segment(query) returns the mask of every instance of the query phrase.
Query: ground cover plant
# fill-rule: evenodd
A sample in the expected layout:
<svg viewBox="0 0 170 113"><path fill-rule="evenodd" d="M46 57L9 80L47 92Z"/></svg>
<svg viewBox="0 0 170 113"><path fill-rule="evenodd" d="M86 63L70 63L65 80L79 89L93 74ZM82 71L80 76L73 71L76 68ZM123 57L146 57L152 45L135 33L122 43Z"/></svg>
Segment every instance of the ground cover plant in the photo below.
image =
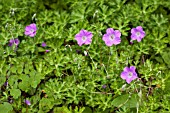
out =
<svg viewBox="0 0 170 113"><path fill-rule="evenodd" d="M170 2L167 0L81 0L83 1L75 0L1 0L0 3L0 113L169 113L170 111L170 84L169 72L170 64Z"/></svg>

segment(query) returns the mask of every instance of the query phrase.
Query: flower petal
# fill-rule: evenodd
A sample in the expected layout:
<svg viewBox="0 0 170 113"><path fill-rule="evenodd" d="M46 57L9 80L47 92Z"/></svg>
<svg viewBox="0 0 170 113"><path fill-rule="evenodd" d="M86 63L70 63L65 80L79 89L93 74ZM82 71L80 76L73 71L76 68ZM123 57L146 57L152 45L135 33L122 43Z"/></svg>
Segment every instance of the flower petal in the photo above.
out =
<svg viewBox="0 0 170 113"><path fill-rule="evenodd" d="M136 28L132 28L131 30L131 34L136 34L137 30Z"/></svg>
<svg viewBox="0 0 170 113"><path fill-rule="evenodd" d="M129 85L132 80L133 79L131 79L126 79L126 81Z"/></svg>
<svg viewBox="0 0 170 113"><path fill-rule="evenodd" d="M29 100L25 100L25 102L27 105L31 105L31 102Z"/></svg>
<svg viewBox="0 0 170 113"><path fill-rule="evenodd" d="M131 69L134 73L136 69L136 67L135 66L130 66L130 71Z"/></svg>
<svg viewBox="0 0 170 113"><path fill-rule="evenodd" d="M47 46L45 42L44 41L41 45L42 47L46 47Z"/></svg>
<svg viewBox="0 0 170 113"><path fill-rule="evenodd" d="M91 38L87 38L85 42L84 42L86 45L91 44L92 39Z"/></svg>
<svg viewBox="0 0 170 113"><path fill-rule="evenodd" d="M25 31L24 33L25 35L29 35L32 34L28 31Z"/></svg>
<svg viewBox="0 0 170 113"><path fill-rule="evenodd" d="M33 33L28 35L31 37L34 37L36 35Z"/></svg>
<svg viewBox="0 0 170 113"><path fill-rule="evenodd" d="M33 28L30 26L26 26L25 29L25 31L29 31Z"/></svg>
<svg viewBox="0 0 170 113"><path fill-rule="evenodd" d="M16 38L14 41L15 45L19 45L20 42L19 39Z"/></svg>
<svg viewBox="0 0 170 113"><path fill-rule="evenodd" d="M75 39L82 37L82 35L80 33L75 35Z"/></svg>
<svg viewBox="0 0 170 113"><path fill-rule="evenodd" d="M35 30L37 29L36 26L36 25L37 24L34 23L30 24L30 27Z"/></svg>
<svg viewBox="0 0 170 113"><path fill-rule="evenodd" d="M141 42L142 38L140 37L138 37L137 40L139 42Z"/></svg>
<svg viewBox="0 0 170 113"><path fill-rule="evenodd" d="M143 31L144 32L140 32L140 37L143 38L145 37L145 32Z"/></svg>
<svg viewBox="0 0 170 113"><path fill-rule="evenodd" d="M143 32L143 28L141 26L137 26L136 29L141 32L142 30Z"/></svg>
<svg viewBox="0 0 170 113"><path fill-rule="evenodd" d="M121 36L121 32L119 30L115 30L114 34L116 38L117 37L120 37Z"/></svg>
<svg viewBox="0 0 170 113"><path fill-rule="evenodd" d="M127 79L128 77L128 73L124 71L121 73L121 78L123 79Z"/></svg>
<svg viewBox="0 0 170 113"><path fill-rule="evenodd" d="M130 71L129 67L125 67L124 70L125 72L129 72Z"/></svg>
<svg viewBox="0 0 170 113"><path fill-rule="evenodd" d="M93 36L91 32L89 32L86 30L84 30L84 34L87 38L89 36L92 37Z"/></svg>
<svg viewBox="0 0 170 113"><path fill-rule="evenodd" d="M106 31L107 34L114 34L114 29L112 28L108 28Z"/></svg>
<svg viewBox="0 0 170 113"><path fill-rule="evenodd" d="M109 41L109 35L108 34L104 34L102 40L105 41Z"/></svg>
<svg viewBox="0 0 170 113"><path fill-rule="evenodd" d="M77 37L74 39L76 39L79 46L83 46L81 45L83 44L82 37Z"/></svg>
<svg viewBox="0 0 170 113"><path fill-rule="evenodd" d="M137 38L138 37L134 34L132 34L131 37L132 40L136 40Z"/></svg>
<svg viewBox="0 0 170 113"><path fill-rule="evenodd" d="M84 30L82 30L78 33L83 36L85 36L88 31L83 29Z"/></svg>
<svg viewBox="0 0 170 113"><path fill-rule="evenodd" d="M87 38L88 39L92 39L93 35L91 32L87 32L89 33L85 33L87 34L85 35Z"/></svg>
<svg viewBox="0 0 170 113"><path fill-rule="evenodd" d="M45 50L46 53L51 51L49 50Z"/></svg>
<svg viewBox="0 0 170 113"><path fill-rule="evenodd" d="M134 74L131 78L133 80L137 78L138 78L137 75L138 74Z"/></svg>
<svg viewBox="0 0 170 113"><path fill-rule="evenodd" d="M120 44L121 40L121 38L119 37L115 37L114 41L113 39L113 44L115 45Z"/></svg>
<svg viewBox="0 0 170 113"><path fill-rule="evenodd" d="M111 45L112 47L113 43L108 41L104 43L106 44L106 45L110 47Z"/></svg>

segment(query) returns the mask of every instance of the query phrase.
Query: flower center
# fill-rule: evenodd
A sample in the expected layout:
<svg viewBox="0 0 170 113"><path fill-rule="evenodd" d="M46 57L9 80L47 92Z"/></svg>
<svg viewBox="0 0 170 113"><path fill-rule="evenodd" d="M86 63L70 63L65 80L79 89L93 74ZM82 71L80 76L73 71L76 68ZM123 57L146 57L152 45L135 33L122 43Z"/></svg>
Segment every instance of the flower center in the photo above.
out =
<svg viewBox="0 0 170 113"><path fill-rule="evenodd" d="M128 74L128 78L131 78L133 74L134 73L130 72Z"/></svg>
<svg viewBox="0 0 170 113"><path fill-rule="evenodd" d="M82 39L84 41L86 41L86 36L83 36Z"/></svg>
<svg viewBox="0 0 170 113"><path fill-rule="evenodd" d="M115 38L114 34L113 36L112 34L110 37L110 40L114 40Z"/></svg>
<svg viewBox="0 0 170 113"><path fill-rule="evenodd" d="M18 45L18 41L15 40L14 43L16 45Z"/></svg>
<svg viewBox="0 0 170 113"><path fill-rule="evenodd" d="M140 32L137 32L136 35L139 36L140 36Z"/></svg>
<svg viewBox="0 0 170 113"><path fill-rule="evenodd" d="M32 33L35 31L32 29L29 31Z"/></svg>

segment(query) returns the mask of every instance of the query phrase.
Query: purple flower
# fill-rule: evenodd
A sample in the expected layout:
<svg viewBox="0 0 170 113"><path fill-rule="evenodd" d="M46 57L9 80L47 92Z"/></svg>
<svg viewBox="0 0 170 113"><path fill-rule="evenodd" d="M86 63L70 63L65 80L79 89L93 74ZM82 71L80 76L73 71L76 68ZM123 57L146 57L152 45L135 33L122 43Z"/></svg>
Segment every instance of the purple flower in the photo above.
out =
<svg viewBox="0 0 170 113"><path fill-rule="evenodd" d="M107 86L108 85L103 85L102 87L104 90Z"/></svg>
<svg viewBox="0 0 170 113"><path fill-rule="evenodd" d="M135 71L136 68L134 66L130 66L130 69L129 67L125 67L123 72L121 74L121 78L126 80L126 81L128 84L133 80L137 78L138 78L137 73Z"/></svg>
<svg viewBox="0 0 170 113"><path fill-rule="evenodd" d="M29 100L25 100L25 102L27 105L31 105L31 102Z"/></svg>
<svg viewBox="0 0 170 113"><path fill-rule="evenodd" d="M76 41L77 40L79 46L82 46L84 44L89 45L87 44L91 44L92 39L93 35L92 33L87 31L88 30L82 30L77 34L75 36Z"/></svg>
<svg viewBox="0 0 170 113"><path fill-rule="evenodd" d="M46 47L47 46L45 42L43 42L42 45L42 47Z"/></svg>
<svg viewBox="0 0 170 113"><path fill-rule="evenodd" d="M14 39L10 39L8 46L13 46L14 43L17 47L18 46L20 42L18 38Z"/></svg>
<svg viewBox="0 0 170 113"><path fill-rule="evenodd" d="M133 40L137 40L139 43L142 39L143 37L144 39L145 35L145 31L142 30L144 29L140 26L135 27L137 28L132 28L131 31L131 39Z"/></svg>
<svg viewBox="0 0 170 113"><path fill-rule="evenodd" d="M31 24L27 26L26 25L25 31L25 35L27 35L31 37L34 37L36 34L36 29L37 31L36 25L37 24L33 23Z"/></svg>
<svg viewBox="0 0 170 113"><path fill-rule="evenodd" d="M8 86L8 82L6 81L4 84L4 86L8 87L6 86Z"/></svg>
<svg viewBox="0 0 170 113"><path fill-rule="evenodd" d="M116 45L120 43L121 41L121 37L120 39L121 34L119 30L114 30L113 28L109 28L106 30L106 34L104 34L102 40L106 42L104 43L108 46L112 46L113 44Z"/></svg>
<svg viewBox="0 0 170 113"><path fill-rule="evenodd" d="M50 50L46 50L45 52L50 52Z"/></svg>

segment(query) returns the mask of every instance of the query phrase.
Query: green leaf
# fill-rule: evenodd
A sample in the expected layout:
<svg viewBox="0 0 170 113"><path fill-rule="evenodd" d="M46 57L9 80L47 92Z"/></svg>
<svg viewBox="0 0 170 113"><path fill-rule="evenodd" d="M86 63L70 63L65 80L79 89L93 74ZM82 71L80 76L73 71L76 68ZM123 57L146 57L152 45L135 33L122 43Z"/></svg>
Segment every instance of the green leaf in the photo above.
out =
<svg viewBox="0 0 170 113"><path fill-rule="evenodd" d="M6 77L2 75L0 77L0 86L1 86L5 83L6 79Z"/></svg>
<svg viewBox="0 0 170 113"><path fill-rule="evenodd" d="M17 67L16 66L12 66L10 70L11 70L12 73L16 73Z"/></svg>
<svg viewBox="0 0 170 113"><path fill-rule="evenodd" d="M23 67L22 66L18 66L17 68L17 72L20 74L22 74L23 70Z"/></svg>
<svg viewBox="0 0 170 113"><path fill-rule="evenodd" d="M35 80L31 82L31 86L34 88L36 88L40 81L39 79L39 81Z"/></svg>
<svg viewBox="0 0 170 113"><path fill-rule="evenodd" d="M12 95L14 99L16 99L21 95L21 91L18 89L11 89L10 91L11 97Z"/></svg>
<svg viewBox="0 0 170 113"><path fill-rule="evenodd" d="M137 106L137 95L132 95L129 99L129 94L127 94L119 96L112 101L112 104L117 107L122 107L133 108Z"/></svg>
<svg viewBox="0 0 170 113"><path fill-rule="evenodd" d="M43 112L47 111L46 112L50 110L54 105L53 102L55 100L48 98L42 98L40 101L39 108L43 110L45 111Z"/></svg>
<svg viewBox="0 0 170 113"><path fill-rule="evenodd" d="M34 88L36 88L39 83L40 83L41 79L41 74L36 73L38 74L35 75L34 73L32 73L30 79L30 81L33 81L29 84Z"/></svg>
<svg viewBox="0 0 170 113"><path fill-rule="evenodd" d="M21 77L20 75L20 80L21 78L22 82L20 82L18 86L19 86L20 89L27 92L28 91L30 87L30 82L31 84L30 79L27 75L22 75Z"/></svg>
<svg viewBox="0 0 170 113"><path fill-rule="evenodd" d="M169 61L170 57L170 51L169 47L166 51L161 54L162 57L164 61L168 66L169 68L170 66L170 59Z"/></svg>
<svg viewBox="0 0 170 113"><path fill-rule="evenodd" d="M17 88L17 83L18 85L17 79L18 81L18 76L14 75L14 76L9 77L8 81L10 86L12 87L10 88Z"/></svg>
<svg viewBox="0 0 170 113"><path fill-rule="evenodd" d="M0 113L11 113L9 112L13 110L13 109L12 105L6 102L2 103L4 104L0 104Z"/></svg>
<svg viewBox="0 0 170 113"><path fill-rule="evenodd" d="M59 112L63 113L61 112L68 113L73 113L65 106L61 106L63 107L55 107L54 110L55 113L61 113Z"/></svg>
<svg viewBox="0 0 170 113"><path fill-rule="evenodd" d="M41 47L36 48L38 49L38 52L45 52L45 49Z"/></svg>
<svg viewBox="0 0 170 113"><path fill-rule="evenodd" d="M85 107L85 111L84 109L83 113L92 113L92 109L89 107Z"/></svg>

